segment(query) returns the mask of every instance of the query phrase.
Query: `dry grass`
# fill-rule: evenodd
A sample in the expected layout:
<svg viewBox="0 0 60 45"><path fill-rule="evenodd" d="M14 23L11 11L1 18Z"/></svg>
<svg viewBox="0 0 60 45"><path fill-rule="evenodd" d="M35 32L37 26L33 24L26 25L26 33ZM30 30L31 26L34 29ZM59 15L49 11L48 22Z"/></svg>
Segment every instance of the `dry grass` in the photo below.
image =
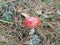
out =
<svg viewBox="0 0 60 45"><path fill-rule="evenodd" d="M40 41L39 41L38 45L60 45L60 31L59 33L60 29L60 11L58 10L60 10L57 6L56 7L54 3L53 5L48 4L48 5L45 3L38 0L33 0L35 1L31 0L22 0L18 1L12 0L14 1L2 1L0 2L5 2L9 4L10 5L9 3L11 3L10 9L11 8L11 6L14 11L11 22L10 24L8 20L8 22L4 21L6 20L0 21L0 42L6 42L7 44L8 45L29 45L29 41L31 40L30 34L29 36L30 29L26 29L23 24L23 22L25 18L22 16L21 15L22 12L24 12L31 16L33 16L38 17L41 21L41 25L39 25L39 26L35 28L35 32L34 35L37 35ZM5 8L0 8L0 18L3 16L4 12L6 9L5 10L6 6Z"/></svg>

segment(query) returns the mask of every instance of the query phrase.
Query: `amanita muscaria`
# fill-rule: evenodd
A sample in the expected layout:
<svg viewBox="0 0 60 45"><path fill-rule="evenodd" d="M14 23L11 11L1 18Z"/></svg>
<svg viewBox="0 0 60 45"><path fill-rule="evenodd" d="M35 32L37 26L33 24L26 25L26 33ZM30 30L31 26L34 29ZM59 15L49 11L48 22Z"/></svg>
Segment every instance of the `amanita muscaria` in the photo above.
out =
<svg viewBox="0 0 60 45"><path fill-rule="evenodd" d="M24 22L24 26L27 28L31 28L31 32L28 34L33 34L34 32L34 27L35 29L38 25L39 27L40 21L38 18L29 16L29 15L25 13L21 13L25 18Z"/></svg>

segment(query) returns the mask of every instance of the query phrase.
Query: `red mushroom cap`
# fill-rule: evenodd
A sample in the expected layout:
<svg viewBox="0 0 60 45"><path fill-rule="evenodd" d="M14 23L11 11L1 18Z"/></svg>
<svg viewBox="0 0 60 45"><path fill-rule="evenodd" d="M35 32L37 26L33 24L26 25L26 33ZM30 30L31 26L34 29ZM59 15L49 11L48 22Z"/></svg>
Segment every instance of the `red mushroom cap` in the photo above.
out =
<svg viewBox="0 0 60 45"><path fill-rule="evenodd" d="M40 20L38 18L34 17L28 17L30 18L26 18L24 21L24 26L27 28L33 28L37 27L40 23Z"/></svg>

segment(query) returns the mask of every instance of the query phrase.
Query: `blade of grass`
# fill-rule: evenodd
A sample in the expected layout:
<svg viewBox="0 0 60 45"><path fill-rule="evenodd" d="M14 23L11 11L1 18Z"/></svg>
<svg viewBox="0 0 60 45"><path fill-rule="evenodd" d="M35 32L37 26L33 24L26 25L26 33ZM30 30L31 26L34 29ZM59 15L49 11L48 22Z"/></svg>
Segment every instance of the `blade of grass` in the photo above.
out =
<svg viewBox="0 0 60 45"><path fill-rule="evenodd" d="M0 18L0 22L11 24L13 24L13 23L8 21L2 20Z"/></svg>
<svg viewBox="0 0 60 45"><path fill-rule="evenodd" d="M8 45L4 42L0 42L0 45Z"/></svg>

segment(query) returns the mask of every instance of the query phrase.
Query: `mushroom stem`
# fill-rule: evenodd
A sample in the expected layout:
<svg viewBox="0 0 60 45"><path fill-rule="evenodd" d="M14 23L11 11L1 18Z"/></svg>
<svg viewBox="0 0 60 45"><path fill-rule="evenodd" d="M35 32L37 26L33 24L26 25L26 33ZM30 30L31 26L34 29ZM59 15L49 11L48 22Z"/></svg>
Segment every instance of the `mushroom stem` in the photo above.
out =
<svg viewBox="0 0 60 45"><path fill-rule="evenodd" d="M34 31L35 32L34 28L32 28L29 33L31 35L33 35Z"/></svg>
<svg viewBox="0 0 60 45"><path fill-rule="evenodd" d="M26 18L31 17L26 13L20 13Z"/></svg>

